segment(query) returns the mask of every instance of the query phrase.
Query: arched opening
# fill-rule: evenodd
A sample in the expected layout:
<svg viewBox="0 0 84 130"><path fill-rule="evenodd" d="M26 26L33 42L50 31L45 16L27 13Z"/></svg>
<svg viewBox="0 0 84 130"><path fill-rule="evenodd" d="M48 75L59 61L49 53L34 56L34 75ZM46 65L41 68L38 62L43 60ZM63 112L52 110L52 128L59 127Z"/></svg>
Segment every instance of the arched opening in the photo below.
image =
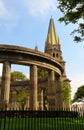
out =
<svg viewBox="0 0 84 130"><path fill-rule="evenodd" d="M58 59L59 56L57 52L56 56Z"/></svg>
<svg viewBox="0 0 84 130"><path fill-rule="evenodd" d="M53 57L55 57L55 53L53 53Z"/></svg>

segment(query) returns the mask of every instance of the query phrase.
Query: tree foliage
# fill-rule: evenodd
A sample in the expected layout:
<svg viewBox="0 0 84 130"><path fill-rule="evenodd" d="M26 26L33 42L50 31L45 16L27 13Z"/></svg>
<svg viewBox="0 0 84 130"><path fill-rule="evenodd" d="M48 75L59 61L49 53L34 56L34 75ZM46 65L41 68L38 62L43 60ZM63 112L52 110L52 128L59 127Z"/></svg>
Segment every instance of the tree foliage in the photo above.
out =
<svg viewBox="0 0 84 130"><path fill-rule="evenodd" d="M61 83L62 89L62 94L63 102L69 102L71 99L71 87L68 83L64 82Z"/></svg>
<svg viewBox="0 0 84 130"><path fill-rule="evenodd" d="M59 8L63 15L59 20L61 22L65 22L66 26L67 25L70 23L77 24L77 28L74 29L71 34L75 35L74 36L74 41L79 42L83 40L84 40L84 0L58 0L59 4L58 8Z"/></svg>
<svg viewBox="0 0 84 130"><path fill-rule="evenodd" d="M11 81L17 81L26 80L27 78L23 73L18 71L15 71L11 73Z"/></svg>
<svg viewBox="0 0 84 130"><path fill-rule="evenodd" d="M82 99L84 96L84 85L83 85L79 87L76 92L74 96L74 97L73 101L77 101L78 99Z"/></svg>
<svg viewBox="0 0 84 130"><path fill-rule="evenodd" d="M17 101L20 102L25 102L26 97L27 95L27 91L22 89L18 91L17 94Z"/></svg>
<svg viewBox="0 0 84 130"><path fill-rule="evenodd" d="M48 74L48 72L44 69L41 68L41 70L39 67L38 72L38 79L40 79L46 77Z"/></svg>
<svg viewBox="0 0 84 130"><path fill-rule="evenodd" d="M18 71L13 71L15 72L11 72L11 81L20 81L28 79L27 78L22 72ZM17 102L23 102L24 103L27 95L27 91L22 89L18 91L17 94L17 100L16 98Z"/></svg>

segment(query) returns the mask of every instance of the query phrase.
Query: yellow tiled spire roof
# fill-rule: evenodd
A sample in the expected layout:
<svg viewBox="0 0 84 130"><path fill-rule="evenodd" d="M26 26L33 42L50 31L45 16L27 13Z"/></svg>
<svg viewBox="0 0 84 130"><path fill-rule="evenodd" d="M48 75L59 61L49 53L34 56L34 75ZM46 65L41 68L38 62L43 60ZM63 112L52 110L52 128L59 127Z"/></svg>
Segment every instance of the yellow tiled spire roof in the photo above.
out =
<svg viewBox="0 0 84 130"><path fill-rule="evenodd" d="M49 25L48 33L46 42L53 45L56 44L58 44L58 39L56 35L55 29L54 22L53 18L51 17Z"/></svg>

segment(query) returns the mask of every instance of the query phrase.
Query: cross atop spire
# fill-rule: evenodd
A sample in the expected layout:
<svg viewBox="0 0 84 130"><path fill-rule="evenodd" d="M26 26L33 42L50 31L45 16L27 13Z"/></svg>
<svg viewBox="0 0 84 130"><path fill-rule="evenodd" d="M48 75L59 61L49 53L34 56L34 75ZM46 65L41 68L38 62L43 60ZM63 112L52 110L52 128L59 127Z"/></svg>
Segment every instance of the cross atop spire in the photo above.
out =
<svg viewBox="0 0 84 130"><path fill-rule="evenodd" d="M49 25L48 33L46 42L49 44L54 45L54 44L58 44L58 39L56 35L55 29L54 22L53 18L51 17Z"/></svg>

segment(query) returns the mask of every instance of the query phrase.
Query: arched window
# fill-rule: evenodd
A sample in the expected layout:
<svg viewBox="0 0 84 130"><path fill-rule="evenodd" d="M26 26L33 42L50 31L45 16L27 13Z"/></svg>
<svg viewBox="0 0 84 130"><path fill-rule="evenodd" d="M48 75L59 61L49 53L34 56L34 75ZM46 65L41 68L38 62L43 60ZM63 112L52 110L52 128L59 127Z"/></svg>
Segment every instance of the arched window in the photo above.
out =
<svg viewBox="0 0 84 130"><path fill-rule="evenodd" d="M58 52L56 55L57 59L59 55L58 56Z"/></svg>
<svg viewBox="0 0 84 130"><path fill-rule="evenodd" d="M55 57L55 53L53 53L53 57Z"/></svg>

